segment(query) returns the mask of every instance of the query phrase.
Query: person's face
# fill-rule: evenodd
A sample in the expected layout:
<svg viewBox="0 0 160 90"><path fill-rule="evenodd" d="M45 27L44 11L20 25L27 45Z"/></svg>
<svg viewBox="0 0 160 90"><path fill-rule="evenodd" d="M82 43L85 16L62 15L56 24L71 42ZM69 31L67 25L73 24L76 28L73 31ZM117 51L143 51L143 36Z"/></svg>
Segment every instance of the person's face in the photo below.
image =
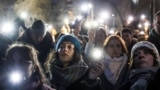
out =
<svg viewBox="0 0 160 90"><path fill-rule="evenodd" d="M79 33L81 30L81 25L79 24L77 25L76 26L74 30L74 33L76 34L80 34Z"/></svg>
<svg viewBox="0 0 160 90"><path fill-rule="evenodd" d="M75 48L73 44L70 42L65 42L67 41L64 42L60 45L58 53L59 53L59 57L62 63L68 63L73 59L74 53L74 48Z"/></svg>
<svg viewBox="0 0 160 90"><path fill-rule="evenodd" d="M105 40L106 36L104 32L102 31L97 31L95 37L95 42L96 42L103 45L103 43Z"/></svg>
<svg viewBox="0 0 160 90"><path fill-rule="evenodd" d="M124 32L123 34L122 32L122 37L125 42L127 46L129 46L132 40L132 35L130 33L126 32Z"/></svg>
<svg viewBox="0 0 160 90"><path fill-rule="evenodd" d="M43 40L44 36L43 34L37 34L31 33L31 37L33 42L35 43L33 44L38 44Z"/></svg>
<svg viewBox="0 0 160 90"><path fill-rule="evenodd" d="M135 68L139 68L152 67L154 64L154 56L150 54L150 52L146 50L144 50L138 49L140 50L136 50L133 55L133 61L134 63L133 64Z"/></svg>
<svg viewBox="0 0 160 90"><path fill-rule="evenodd" d="M107 47L106 48L107 53L113 58L114 57L119 57L122 53L122 46L119 40L115 38L112 38L109 42Z"/></svg>
<svg viewBox="0 0 160 90"><path fill-rule="evenodd" d="M20 70L25 77L26 78L30 78L32 74L33 70L33 62L31 60L27 59L26 59L22 56L23 55L19 53L21 52L15 51L11 57L8 61L9 61L8 64L8 68L12 70L10 71L16 70L14 71L19 70Z"/></svg>
<svg viewBox="0 0 160 90"><path fill-rule="evenodd" d="M160 34L160 15L159 15L155 17L154 27L155 27L156 32Z"/></svg>

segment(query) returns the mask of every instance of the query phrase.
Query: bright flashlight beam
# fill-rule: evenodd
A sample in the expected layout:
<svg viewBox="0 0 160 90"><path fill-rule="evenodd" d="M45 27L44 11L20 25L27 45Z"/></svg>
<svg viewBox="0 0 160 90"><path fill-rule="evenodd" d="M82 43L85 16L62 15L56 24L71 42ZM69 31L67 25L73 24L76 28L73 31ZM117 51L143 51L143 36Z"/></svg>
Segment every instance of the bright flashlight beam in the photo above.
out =
<svg viewBox="0 0 160 90"><path fill-rule="evenodd" d="M146 27L147 27L151 24L149 22L145 22L144 25Z"/></svg>
<svg viewBox="0 0 160 90"><path fill-rule="evenodd" d="M48 25L48 29L50 30L54 27L52 25Z"/></svg>
<svg viewBox="0 0 160 90"><path fill-rule="evenodd" d="M79 21L82 20L82 16L80 15L78 16L77 17L77 18Z"/></svg>
<svg viewBox="0 0 160 90"><path fill-rule="evenodd" d="M81 10L85 12L89 11L88 10L88 6L89 5L85 4L81 6Z"/></svg>
<svg viewBox="0 0 160 90"><path fill-rule="evenodd" d="M140 31L139 33L140 35L144 35L146 33L144 31Z"/></svg>
<svg viewBox="0 0 160 90"><path fill-rule="evenodd" d="M92 27L91 26L91 21L90 23L89 21L85 23L85 27L88 28Z"/></svg>
<svg viewBox="0 0 160 90"><path fill-rule="evenodd" d="M88 6L89 10L90 9L93 7L92 4L89 3Z"/></svg>
<svg viewBox="0 0 160 90"><path fill-rule="evenodd" d="M141 16L142 21L143 20L147 17L143 14Z"/></svg>
<svg viewBox="0 0 160 90"><path fill-rule="evenodd" d="M2 26L2 33L5 34L12 33L14 28L14 24L11 22L5 22Z"/></svg>
<svg viewBox="0 0 160 90"><path fill-rule="evenodd" d="M101 18L103 19L107 19L109 16L107 12L102 12L100 15Z"/></svg>
<svg viewBox="0 0 160 90"><path fill-rule="evenodd" d="M12 72L10 75L10 79L11 83L16 84L20 83L22 80L22 74L18 71L14 71L16 72Z"/></svg>
<svg viewBox="0 0 160 90"><path fill-rule="evenodd" d="M142 24L138 24L138 28L142 28Z"/></svg>
<svg viewBox="0 0 160 90"><path fill-rule="evenodd" d="M22 12L21 14L21 18L26 19L27 17L27 13L26 12Z"/></svg>
<svg viewBox="0 0 160 90"><path fill-rule="evenodd" d="M102 58L103 52L102 50L98 48L94 48L92 52L92 56L94 60L100 60Z"/></svg>
<svg viewBox="0 0 160 90"><path fill-rule="evenodd" d="M129 21L133 21L134 20L133 16L129 16L128 19Z"/></svg>
<svg viewBox="0 0 160 90"><path fill-rule="evenodd" d="M114 34L114 30L110 30L109 33L110 34Z"/></svg>

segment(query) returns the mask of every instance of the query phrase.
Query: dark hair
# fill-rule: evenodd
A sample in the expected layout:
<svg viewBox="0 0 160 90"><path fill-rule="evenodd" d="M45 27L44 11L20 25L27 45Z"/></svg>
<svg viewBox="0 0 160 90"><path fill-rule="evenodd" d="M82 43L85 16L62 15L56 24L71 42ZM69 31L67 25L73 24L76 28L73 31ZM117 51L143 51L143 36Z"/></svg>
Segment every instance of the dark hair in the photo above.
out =
<svg viewBox="0 0 160 90"><path fill-rule="evenodd" d="M107 37L107 35L104 28L99 28L96 32L96 33L99 32L104 32L102 33L106 36L104 37Z"/></svg>
<svg viewBox="0 0 160 90"><path fill-rule="evenodd" d="M32 33L40 35L45 35L46 31L45 30L45 26L42 20L38 20L36 21L32 24L31 31Z"/></svg>
<svg viewBox="0 0 160 90"><path fill-rule="evenodd" d="M63 66L59 58L59 56L58 52L54 51L51 51L48 55L48 56L44 65L45 67L46 73L50 73L51 75L51 69L52 65L50 64L53 64L54 61L54 64L58 65L59 67L63 67ZM78 61L82 60L82 56L81 53L80 53L77 51L76 50L74 47L74 52L75 50L73 57L73 58L69 64L70 65L71 65L78 62Z"/></svg>
<svg viewBox="0 0 160 90"><path fill-rule="evenodd" d="M12 44L7 50L6 55L6 57L8 63L11 58L14 52L15 54L16 51L20 52L20 56L21 54L24 58L32 61L35 68L35 72L31 74L33 75L31 76L32 78L34 74L34 77L35 75L34 80L39 81L42 83L48 83L48 81L45 76L41 67L40 63L39 63L37 55L39 53L35 50L36 49L31 46L27 44L17 43ZM35 74L36 72L36 76Z"/></svg>
<svg viewBox="0 0 160 90"><path fill-rule="evenodd" d="M121 37L123 33L130 33L128 34L132 35L132 33L131 29L127 28L124 28L123 30L122 28Z"/></svg>

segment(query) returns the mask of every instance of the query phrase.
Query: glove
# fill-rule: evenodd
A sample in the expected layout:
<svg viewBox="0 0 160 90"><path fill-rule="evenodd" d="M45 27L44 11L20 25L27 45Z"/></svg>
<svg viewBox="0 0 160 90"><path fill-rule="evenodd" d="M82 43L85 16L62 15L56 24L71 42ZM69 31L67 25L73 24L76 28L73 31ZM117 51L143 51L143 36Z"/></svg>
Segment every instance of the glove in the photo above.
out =
<svg viewBox="0 0 160 90"><path fill-rule="evenodd" d="M139 79L131 86L130 90L146 90L148 85L148 84L147 80L143 79Z"/></svg>

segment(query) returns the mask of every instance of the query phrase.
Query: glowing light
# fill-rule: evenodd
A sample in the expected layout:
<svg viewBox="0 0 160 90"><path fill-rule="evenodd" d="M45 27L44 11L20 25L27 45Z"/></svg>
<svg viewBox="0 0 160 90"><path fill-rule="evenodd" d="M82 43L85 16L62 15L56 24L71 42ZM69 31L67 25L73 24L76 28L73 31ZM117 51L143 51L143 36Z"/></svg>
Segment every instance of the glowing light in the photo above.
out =
<svg viewBox="0 0 160 90"><path fill-rule="evenodd" d="M93 26L96 27L98 26L98 22L97 21L93 21Z"/></svg>
<svg viewBox="0 0 160 90"><path fill-rule="evenodd" d="M2 24L2 33L4 34L13 33L14 27L14 23L12 22L6 22Z"/></svg>
<svg viewBox="0 0 160 90"><path fill-rule="evenodd" d="M143 14L141 16L142 21L143 20L147 17Z"/></svg>
<svg viewBox="0 0 160 90"><path fill-rule="evenodd" d="M92 51L92 56L94 59L95 60L100 60L102 58L103 54L103 53L102 49L96 48L95 47Z"/></svg>
<svg viewBox="0 0 160 90"><path fill-rule="evenodd" d="M100 18L105 19L107 19L109 16L110 15L106 12L102 12L100 15Z"/></svg>
<svg viewBox="0 0 160 90"><path fill-rule="evenodd" d="M27 17L27 13L26 12L22 12L20 16L22 17L20 18L26 19Z"/></svg>
<svg viewBox="0 0 160 90"><path fill-rule="evenodd" d="M69 19L67 18L65 18L64 21L65 24L69 24Z"/></svg>
<svg viewBox="0 0 160 90"><path fill-rule="evenodd" d="M133 0L131 1L135 4L138 4L139 0Z"/></svg>
<svg viewBox="0 0 160 90"><path fill-rule="evenodd" d="M112 18L113 17L116 15L112 14Z"/></svg>
<svg viewBox="0 0 160 90"><path fill-rule="evenodd" d="M91 21L90 23L89 21L85 23L86 28L90 28L91 26Z"/></svg>
<svg viewBox="0 0 160 90"><path fill-rule="evenodd" d="M19 71L15 71L10 74L10 79L11 83L16 84L20 83L21 82L23 78L22 79L22 75Z"/></svg>
<svg viewBox="0 0 160 90"><path fill-rule="evenodd" d="M85 12L86 12L92 8L93 7L91 3L87 3L89 4L84 4L81 6L81 10Z"/></svg>
<svg viewBox="0 0 160 90"><path fill-rule="evenodd" d="M140 31L139 33L140 35L144 35L146 33L144 31Z"/></svg>
<svg viewBox="0 0 160 90"><path fill-rule="evenodd" d="M138 24L138 28L142 28L142 24Z"/></svg>
<svg viewBox="0 0 160 90"><path fill-rule="evenodd" d="M50 30L54 27L52 25L48 25L48 29Z"/></svg>
<svg viewBox="0 0 160 90"><path fill-rule="evenodd" d="M101 19L101 18L97 21L101 24L104 23L104 19Z"/></svg>
<svg viewBox="0 0 160 90"><path fill-rule="evenodd" d="M88 6L89 10L90 9L93 7L91 3L89 3Z"/></svg>
<svg viewBox="0 0 160 90"><path fill-rule="evenodd" d="M83 4L81 7L81 9L83 12L87 12L88 10L88 5L87 4Z"/></svg>
<svg viewBox="0 0 160 90"><path fill-rule="evenodd" d="M129 16L128 19L129 21L133 21L134 20L133 16Z"/></svg>
<svg viewBox="0 0 160 90"><path fill-rule="evenodd" d="M77 17L77 18L79 21L82 20L82 16L80 15L78 16Z"/></svg>
<svg viewBox="0 0 160 90"><path fill-rule="evenodd" d="M114 30L110 30L109 33L110 34L114 34Z"/></svg>
<svg viewBox="0 0 160 90"><path fill-rule="evenodd" d="M144 25L146 27L147 27L151 24L149 22L145 22Z"/></svg>

